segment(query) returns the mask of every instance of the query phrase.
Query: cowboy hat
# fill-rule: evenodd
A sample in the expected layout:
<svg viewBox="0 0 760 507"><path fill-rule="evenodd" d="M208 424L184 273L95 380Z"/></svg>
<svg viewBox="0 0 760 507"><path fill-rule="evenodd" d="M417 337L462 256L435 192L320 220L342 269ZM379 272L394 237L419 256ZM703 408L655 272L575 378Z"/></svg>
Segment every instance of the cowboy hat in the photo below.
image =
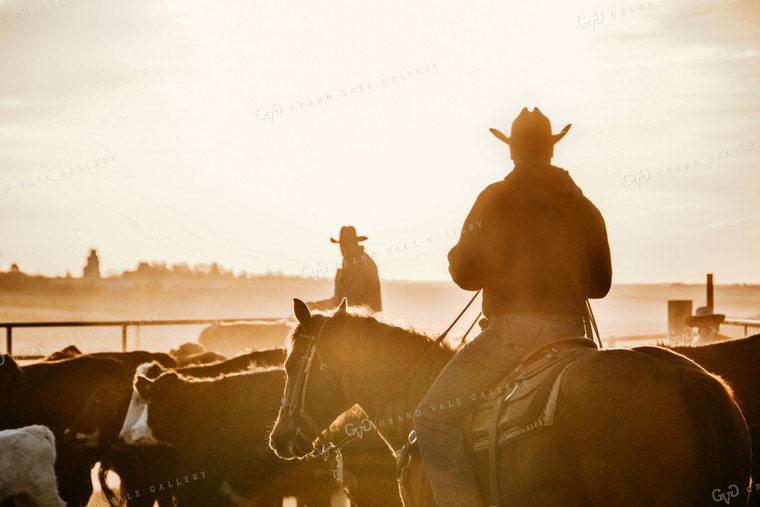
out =
<svg viewBox="0 0 760 507"><path fill-rule="evenodd" d="M348 244L355 244L359 242L369 239L365 236L357 236L355 228L352 226L343 226L340 231L339 239L337 240L331 237L330 240L333 243Z"/></svg>
<svg viewBox="0 0 760 507"><path fill-rule="evenodd" d="M526 106L520 113L512 124L511 137L508 137L498 130L493 128L489 129L492 134L505 143L511 146L515 144L521 144L539 141L554 144L564 137L570 128L571 124L566 125L559 134L552 134L551 125L549 119L543 115L537 107L531 112Z"/></svg>

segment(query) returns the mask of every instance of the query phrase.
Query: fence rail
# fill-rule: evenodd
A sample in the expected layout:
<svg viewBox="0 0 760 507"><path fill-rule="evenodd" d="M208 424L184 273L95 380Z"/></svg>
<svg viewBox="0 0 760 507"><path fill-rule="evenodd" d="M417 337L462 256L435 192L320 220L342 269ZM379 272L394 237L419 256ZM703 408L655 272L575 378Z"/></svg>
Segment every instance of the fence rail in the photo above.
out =
<svg viewBox="0 0 760 507"><path fill-rule="evenodd" d="M12 356L12 332L14 328L76 327L120 327L122 338L122 351L127 351L127 330L131 327L138 329L143 326L170 325L190 325L239 322L274 322L284 320L286 318L227 318L223 319L190 319L154 320L78 321L40 322L14 322L0 323L0 328L6 328L6 353ZM728 317L720 326L720 333L733 338L741 338L760 333L760 319L753 319ZM667 340L667 333L658 334L603 338L608 347L614 347L616 343ZM29 359L37 358L38 356L25 357Z"/></svg>
<svg viewBox="0 0 760 507"><path fill-rule="evenodd" d="M756 319L727 317L720 326L719 333L734 339L744 338L756 334L760 334L760 320ZM662 333L660 334L642 335L602 338L608 347L613 348L616 343L627 343L646 342L653 344L660 341L667 345L671 342L669 333ZM695 331L694 338L698 336ZM686 343L678 343L678 345L683 345Z"/></svg>
<svg viewBox="0 0 760 507"><path fill-rule="evenodd" d="M741 338L760 333L760 319L736 318L727 317L720 325L720 333L733 338Z"/></svg>
<svg viewBox="0 0 760 507"><path fill-rule="evenodd" d="M121 327L122 345L122 351L127 352L127 330L130 326L138 329L143 326L168 325L190 325L239 322L278 322L286 318L224 318L226 319L186 319L164 320L144 320L88 321L33 322L12 322L0 323L0 328L6 328L6 354L12 356L12 350L13 328L73 327ZM29 356L28 359L33 359L37 356Z"/></svg>

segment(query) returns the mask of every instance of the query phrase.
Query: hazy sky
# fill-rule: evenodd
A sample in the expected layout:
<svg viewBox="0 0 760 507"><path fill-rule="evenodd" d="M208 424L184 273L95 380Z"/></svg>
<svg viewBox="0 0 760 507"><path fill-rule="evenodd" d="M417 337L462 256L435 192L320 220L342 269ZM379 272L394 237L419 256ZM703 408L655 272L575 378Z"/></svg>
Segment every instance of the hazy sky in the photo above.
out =
<svg viewBox="0 0 760 507"><path fill-rule="evenodd" d="M307 3L74 0L0 2L0 270L16 261L25 272L79 274L89 247L99 249L103 270L133 268L140 260L200 263L216 261L235 271L333 274L340 251L328 241L345 224L354 224L375 256L383 279L448 279L446 254L479 191L511 169L507 147L487 132L490 126L506 132L523 106L538 106L551 119L555 132L572 122L570 133L556 146L554 163L565 168L606 217L616 282L701 281L712 271L717 283L760 282L760 4L755 0L697 0L522 2L354 2Z"/></svg>

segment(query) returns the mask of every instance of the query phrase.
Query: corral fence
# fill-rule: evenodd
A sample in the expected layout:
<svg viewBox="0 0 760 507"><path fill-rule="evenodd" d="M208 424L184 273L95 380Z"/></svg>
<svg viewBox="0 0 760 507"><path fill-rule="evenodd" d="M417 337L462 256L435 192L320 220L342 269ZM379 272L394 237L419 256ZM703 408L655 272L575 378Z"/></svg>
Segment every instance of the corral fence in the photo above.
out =
<svg viewBox="0 0 760 507"><path fill-rule="evenodd" d="M720 333L733 338L742 338L760 333L760 319L736 318L727 318L720 324Z"/></svg>
<svg viewBox="0 0 760 507"><path fill-rule="evenodd" d="M633 336L611 337L601 339L607 347L614 348L616 345L624 347L644 344L653 345L660 342L666 345L687 345L683 340L683 335L677 335L673 336L674 340L671 339L671 334L665 333L660 334L640 335ZM760 320L756 319L728 317L720 324L719 333L734 339L739 339L751 336L756 334L760 334ZM697 330L691 335L695 339L699 336Z"/></svg>
<svg viewBox="0 0 760 507"><path fill-rule="evenodd" d="M92 327L121 328L122 351L127 352L127 330L132 326L138 334L141 326L171 325L175 326L182 325L195 325L240 322L275 322L286 320L285 318L228 318L226 319L187 319L165 320L136 320L100 321L24 322L0 323L0 328L5 328L6 334L6 354L13 356L13 329L22 328L52 328L75 327ZM45 357L44 355L22 355L21 359L39 359Z"/></svg>

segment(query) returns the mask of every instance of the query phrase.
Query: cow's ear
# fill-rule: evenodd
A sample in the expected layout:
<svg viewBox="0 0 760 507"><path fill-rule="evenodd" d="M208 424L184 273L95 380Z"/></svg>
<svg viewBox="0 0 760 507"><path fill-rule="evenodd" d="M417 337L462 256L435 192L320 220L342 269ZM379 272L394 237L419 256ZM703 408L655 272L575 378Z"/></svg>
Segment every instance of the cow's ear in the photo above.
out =
<svg viewBox="0 0 760 507"><path fill-rule="evenodd" d="M294 312L297 319L304 328L308 329L310 325L312 317L309 309L307 305L301 300L297 298L294 298Z"/></svg>
<svg viewBox="0 0 760 507"><path fill-rule="evenodd" d="M140 396L144 398L149 397L153 387L153 382L149 379L141 375L136 377L135 384L135 388Z"/></svg>
<svg viewBox="0 0 760 507"><path fill-rule="evenodd" d="M347 312L347 299L348 298L344 297L341 302L336 312L338 314L346 314Z"/></svg>

